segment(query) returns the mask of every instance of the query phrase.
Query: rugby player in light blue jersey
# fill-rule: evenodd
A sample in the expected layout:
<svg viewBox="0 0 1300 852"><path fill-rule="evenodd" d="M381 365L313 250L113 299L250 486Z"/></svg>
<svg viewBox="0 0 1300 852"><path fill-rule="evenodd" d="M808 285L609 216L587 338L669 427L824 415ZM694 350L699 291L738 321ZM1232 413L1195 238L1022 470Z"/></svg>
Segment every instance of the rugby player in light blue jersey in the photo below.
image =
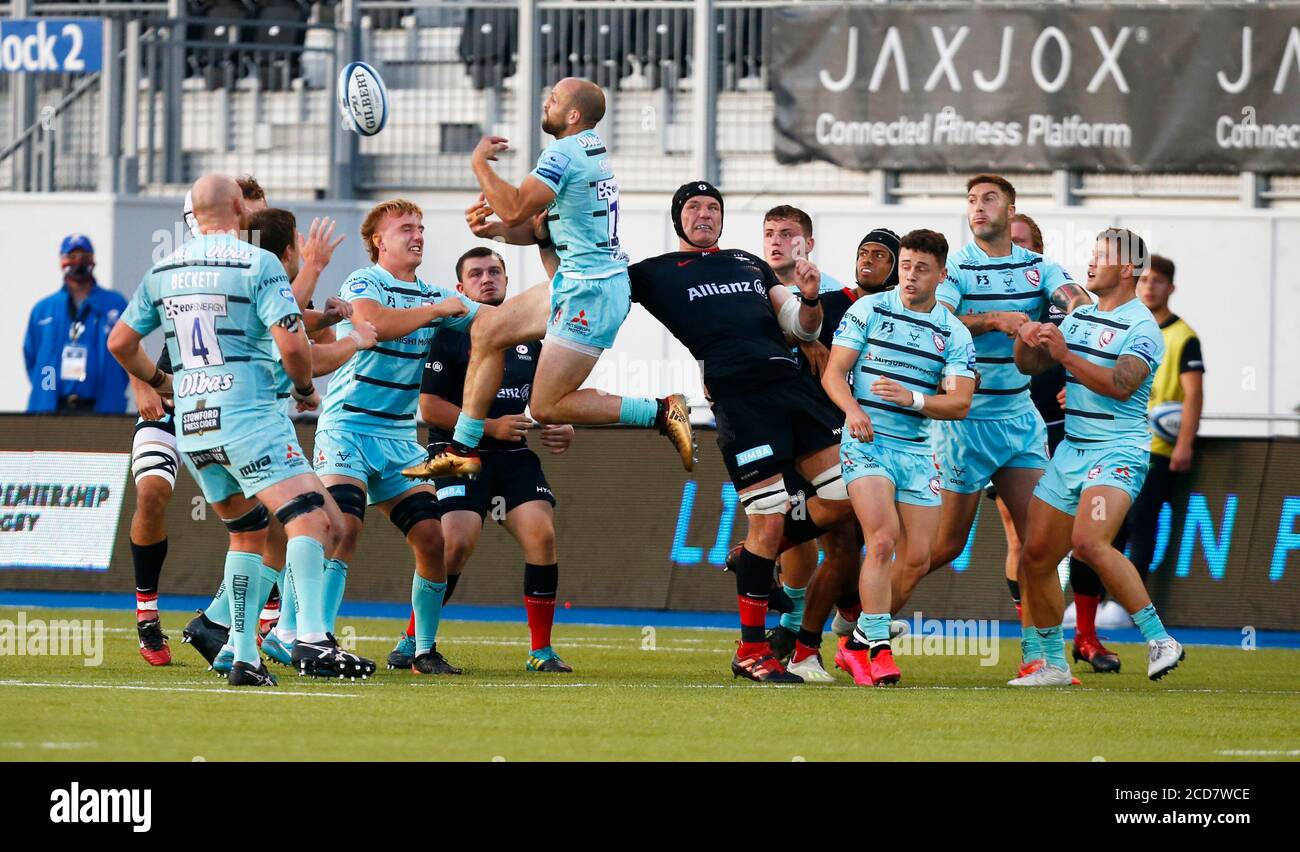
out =
<svg viewBox="0 0 1300 852"><path fill-rule="evenodd" d="M928 571L933 537L941 521L940 483L931 447L929 420L957 421L969 412L975 387L975 350L968 330L934 298L945 271L947 240L935 231L919 230L906 234L900 242L899 288L856 301L839 324L821 384L847 417L841 439L841 469L867 548L859 577L862 612L853 633L837 653L835 662L863 686L895 684L901 676L890 649L891 572L900 569L922 576Z"/></svg>
<svg viewBox="0 0 1300 852"><path fill-rule="evenodd" d="M795 268L798 260L809 259L815 247L811 217L802 209L788 205L779 205L767 210L763 223L763 257L777 275L779 280L794 292L798 290ZM823 294L844 290L844 284L822 270L820 274L819 292Z"/></svg>
<svg viewBox="0 0 1300 852"><path fill-rule="evenodd" d="M1015 334L1022 323L1040 318L1050 303L1065 311L1092 303L1088 296L1060 266L1041 255L1015 245L1010 237L1010 218L1015 212L1015 190L1008 180L997 175L980 174L967 181L967 216L974 241L948 257L946 279L940 286L936 297L966 325L976 347L977 387L969 415L964 420L939 422L934 431L935 454L940 467L943 511L929 570L942 568L960 555L968 540L984 485L992 481L1022 535L1030 496L1048 463L1047 430L1030 397L1030 379L1018 371L1011 356ZM893 611L900 612L923 575L902 569L893 576ZM1037 659L1033 646L1024 647L1025 663Z"/></svg>
<svg viewBox="0 0 1300 852"><path fill-rule="evenodd" d="M257 654L257 625L261 599L262 559L270 508L287 529L287 560L293 571L302 613L302 632L292 660L304 673L364 677L373 672L374 663L340 649L323 626L324 552L335 544L337 526L322 485L311 471L289 419L276 397L275 353L277 349L299 410L313 410L321 403L311 383L312 363L301 313L281 262L273 255L238 238L243 212L238 184L226 175L200 177L191 191L200 234L147 272L108 345L127 371L162 393L174 395L179 449L187 468L231 533L225 567L235 659L229 678L231 686L275 684ZM163 326L172 363L179 366L174 381L141 348L142 337Z"/></svg>
<svg viewBox="0 0 1300 852"><path fill-rule="evenodd" d="M536 286L496 307L483 307L473 328L471 359L467 370L462 410L451 440L422 465L410 471L411 477L476 476L483 466L476 449L482 437L485 420L502 380L505 349L545 337L530 401L531 416L545 424L624 424L656 428L672 442L688 472L694 466L695 446L685 396L676 393L662 399L615 396L592 388L579 390L604 350L611 347L631 305L628 259L620 240L619 189L605 143L594 129L605 113L605 95L598 85L582 79L567 78L557 82L543 106L542 130L556 138L542 153L533 171L516 187L497 176L489 163L507 148L507 139L484 136L470 159L488 207L500 221L481 219L471 228L476 235L524 245L538 244L545 254L552 247L558 261L549 290ZM533 219L544 214L550 235L539 242Z"/></svg>
<svg viewBox="0 0 1300 852"><path fill-rule="evenodd" d="M460 674L436 649L436 637L447 585L443 553L444 545L433 486L410 482L401 471L426 460L426 448L417 441L416 421L422 370L429 347L439 328L467 331L480 306L467 297L421 280L415 272L423 261L424 230L422 209L410 201L395 199L376 205L364 219L360 234L374 265L355 271L342 285L341 296L353 304L352 319L340 324L340 334L347 334L353 321L372 322L381 343L354 356L337 371L328 386L317 428L314 456L315 469L344 514L339 546L326 563L327 623L333 623L343 598L348 568L360 536L367 504L376 506L398 527L415 554L412 600L416 621L416 644L411 669L415 674Z"/></svg>
<svg viewBox="0 0 1300 852"><path fill-rule="evenodd" d="M1015 686L1069 685L1071 681L1062 636L1064 597L1057 579L1056 565L1071 550L1097 572L1108 591L1126 608L1148 643L1148 677L1156 681L1177 667L1184 656L1183 648L1163 627L1136 567L1112 543L1145 479L1149 465L1150 434L1145 415L1153 376L1164 355L1163 335L1149 310L1136 297L1135 286L1150 257L1143 239L1127 230L1111 228L1098 235L1088 269L1088 288L1100 301L1071 311L1059 327L1049 323L1025 323L1019 328L1014 350L1017 366L1025 373L1038 374L1057 362L1066 368L1066 435L1032 496L1018 570L1023 595L1027 598L1045 663L1009 682Z"/></svg>

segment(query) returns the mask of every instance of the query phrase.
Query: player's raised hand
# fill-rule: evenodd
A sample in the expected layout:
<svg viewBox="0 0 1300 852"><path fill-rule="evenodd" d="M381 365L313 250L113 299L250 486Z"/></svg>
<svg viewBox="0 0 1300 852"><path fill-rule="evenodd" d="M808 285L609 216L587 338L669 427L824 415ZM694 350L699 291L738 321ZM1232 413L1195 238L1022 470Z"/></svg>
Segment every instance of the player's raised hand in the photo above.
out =
<svg viewBox="0 0 1300 852"><path fill-rule="evenodd" d="M471 232L477 237L484 239L494 239L502 235L502 223L498 221L493 221L488 218L493 215L494 211L487 201L484 195L480 193L474 203L465 209L465 218Z"/></svg>
<svg viewBox="0 0 1300 852"><path fill-rule="evenodd" d="M1068 355L1068 348L1060 328L1051 323L1042 323L1038 331L1039 346L1047 351L1050 357L1059 363Z"/></svg>
<svg viewBox="0 0 1300 852"><path fill-rule="evenodd" d="M870 387L871 392L882 400L901 407L907 408L911 406L913 399L911 390L905 388L895 381L883 377L875 380Z"/></svg>
<svg viewBox="0 0 1300 852"><path fill-rule="evenodd" d="M360 320L353 323L353 327L348 336L352 338L355 342L358 350L367 350L374 346L377 340L377 330L371 322L364 320Z"/></svg>
<svg viewBox="0 0 1300 852"><path fill-rule="evenodd" d="M856 410L847 413L844 429L848 431L851 436L860 442L873 442L874 433L870 418L862 408L856 406Z"/></svg>
<svg viewBox="0 0 1300 852"><path fill-rule="evenodd" d="M542 429L541 442L551 454L562 454L568 450L574 438L575 430L572 425L563 424L559 425L544 425Z"/></svg>
<svg viewBox="0 0 1300 852"><path fill-rule="evenodd" d="M303 265L313 268L318 273L324 269L330 261L333 253L346 237L341 234L335 239L334 234L337 222L328 217L314 218L305 239L300 232L298 236L299 250Z"/></svg>
<svg viewBox="0 0 1300 852"><path fill-rule="evenodd" d="M534 425L531 418L522 414L517 414L487 419L484 424L484 433L490 437L503 441L514 442L521 442L529 429Z"/></svg>
<svg viewBox="0 0 1300 852"><path fill-rule="evenodd" d="M805 259L800 259L795 262L795 272L796 282L800 292L806 299L813 299L819 295L821 275L819 268L815 264Z"/></svg>
<svg viewBox="0 0 1300 852"><path fill-rule="evenodd" d="M465 315L469 310L459 298L452 297L450 298L445 298L433 303L433 311L432 315L434 319L455 317Z"/></svg>
<svg viewBox="0 0 1300 852"><path fill-rule="evenodd" d="M1026 346L1035 347L1039 347L1038 331L1042 323L1034 321L1029 321L1021 325L1017 331L1017 335Z"/></svg>
<svg viewBox="0 0 1300 852"><path fill-rule="evenodd" d="M508 150L508 140L503 137L484 135L476 146L472 153L471 157L480 161L496 161L499 154Z"/></svg>
<svg viewBox="0 0 1300 852"><path fill-rule="evenodd" d="M344 320L351 319L353 312L353 307L352 303L338 297L329 297L326 301L323 313L324 319L329 325L333 325Z"/></svg>

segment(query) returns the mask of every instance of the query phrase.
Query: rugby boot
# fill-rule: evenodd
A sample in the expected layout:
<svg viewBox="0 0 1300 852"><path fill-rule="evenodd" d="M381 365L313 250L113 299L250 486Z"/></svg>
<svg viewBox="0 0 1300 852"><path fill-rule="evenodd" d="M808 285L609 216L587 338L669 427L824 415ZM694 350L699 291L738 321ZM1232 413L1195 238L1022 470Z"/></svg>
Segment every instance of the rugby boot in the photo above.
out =
<svg viewBox="0 0 1300 852"><path fill-rule="evenodd" d="M200 610L194 619L189 622L183 630L183 643L192 645L201 655L207 663L211 666L218 654L229 638L229 629L212 621Z"/></svg>
<svg viewBox="0 0 1300 852"><path fill-rule="evenodd" d="M525 667L527 671L540 672L570 673L574 670L563 661L550 646L532 651L527 659Z"/></svg>
<svg viewBox="0 0 1300 852"><path fill-rule="evenodd" d="M275 686L278 682L274 675L267 670L264 663L260 662L255 666L250 663L239 661L234 663L227 680L231 686Z"/></svg>
<svg viewBox="0 0 1300 852"><path fill-rule="evenodd" d="M733 659L731 666L733 677L744 677L753 681L767 683L783 683L794 684L803 682L799 676L790 673L772 653L770 646L765 642L748 644L738 641L738 650Z"/></svg>
<svg viewBox="0 0 1300 852"><path fill-rule="evenodd" d="M1121 664L1118 655L1103 646L1095 635L1081 636L1076 634L1072 648L1072 654L1074 662L1089 662L1094 672L1101 673L1120 672Z"/></svg>
<svg viewBox="0 0 1300 852"><path fill-rule="evenodd" d="M1186 655L1183 646L1172 638L1161 640L1153 640L1149 642L1149 658L1148 677L1154 681L1162 678L1177 667L1179 663L1185 659Z"/></svg>
<svg viewBox="0 0 1300 852"><path fill-rule="evenodd" d="M295 644L291 655L292 665L298 669L300 675L335 678L364 679L374 673L376 667L374 662L339 647L337 641L331 634L327 634L325 640L318 642L306 642L300 637Z"/></svg>
<svg viewBox="0 0 1300 852"><path fill-rule="evenodd" d="M690 420L690 410L685 396L681 394L673 394L667 397L657 400L658 410L654 424L660 434L667 436L677 451L686 471L691 472L697 459L697 448Z"/></svg>
<svg viewBox="0 0 1300 852"><path fill-rule="evenodd" d="M477 449L463 447L453 442L446 442L436 445L436 450L427 460L401 471L404 477L423 480L441 477L455 477L473 480L482 472L482 461Z"/></svg>
<svg viewBox="0 0 1300 852"><path fill-rule="evenodd" d="M137 623L140 655L152 666L161 666L170 664L172 658L168 642L168 636L162 631L159 620L155 618Z"/></svg>
<svg viewBox="0 0 1300 852"><path fill-rule="evenodd" d="M442 654L438 652L436 646L429 651L415 656L411 665L411 670L414 674L423 675L459 675L463 673L463 669L450 664Z"/></svg>
<svg viewBox="0 0 1300 852"><path fill-rule="evenodd" d="M415 653L415 638L404 633L399 636L399 640L387 658L387 668L392 669L410 669Z"/></svg>

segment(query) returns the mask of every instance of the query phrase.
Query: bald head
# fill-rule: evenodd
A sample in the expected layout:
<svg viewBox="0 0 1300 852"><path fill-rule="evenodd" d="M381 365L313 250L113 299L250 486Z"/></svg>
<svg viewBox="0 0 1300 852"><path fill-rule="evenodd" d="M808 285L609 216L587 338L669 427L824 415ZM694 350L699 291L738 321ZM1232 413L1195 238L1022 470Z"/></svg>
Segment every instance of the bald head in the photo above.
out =
<svg viewBox="0 0 1300 852"><path fill-rule="evenodd" d="M193 185L191 192L193 211L201 232L238 231L243 211L243 197L240 187L233 177L219 173L201 176Z"/></svg>
<svg viewBox="0 0 1300 852"><path fill-rule="evenodd" d="M606 108L605 95L599 85L584 79L571 77L562 79L552 87L550 96L544 105L542 130L558 138L577 133L596 126L604 117Z"/></svg>

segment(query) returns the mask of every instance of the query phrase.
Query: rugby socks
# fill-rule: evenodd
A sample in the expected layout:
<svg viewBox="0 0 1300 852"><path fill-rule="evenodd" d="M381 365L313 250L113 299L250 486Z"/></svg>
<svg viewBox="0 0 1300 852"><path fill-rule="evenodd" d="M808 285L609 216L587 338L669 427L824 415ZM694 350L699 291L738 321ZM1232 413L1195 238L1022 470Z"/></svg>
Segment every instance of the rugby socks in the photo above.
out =
<svg viewBox="0 0 1300 852"><path fill-rule="evenodd" d="M860 650L862 646L869 648L871 657L890 647L889 627L890 623L890 613L870 614L864 612L858 618L857 625L850 641L850 645L859 645L853 650Z"/></svg>
<svg viewBox="0 0 1300 852"><path fill-rule="evenodd" d="M297 601L292 578L287 565L280 574L281 599L281 606L280 617L275 630L278 637L284 644L295 643L297 634Z"/></svg>
<svg viewBox="0 0 1300 852"><path fill-rule="evenodd" d="M223 627L229 628L231 619L228 591L228 584L223 581L212 601L204 612L205 617L210 621Z"/></svg>
<svg viewBox="0 0 1300 852"><path fill-rule="evenodd" d="M530 635L531 650L535 651L550 646L558 586L558 564L542 565L525 563L524 574L524 602Z"/></svg>
<svg viewBox="0 0 1300 852"><path fill-rule="evenodd" d="M1068 670L1068 665L1065 654L1062 628L1059 624L1048 628L1029 628L1030 631L1036 634L1043 658L1047 665L1060 669Z"/></svg>
<svg viewBox="0 0 1300 852"><path fill-rule="evenodd" d="M340 560L334 559L327 559L324 563L324 573L323 594L325 625L326 632L334 634L338 612L344 597L348 569L348 565Z"/></svg>
<svg viewBox="0 0 1300 852"><path fill-rule="evenodd" d="M644 427L650 427L655 424L658 412L658 403L655 399L631 397L622 397L618 422L621 424Z"/></svg>
<svg viewBox="0 0 1300 852"><path fill-rule="evenodd" d="M158 618L157 589L162 568L168 550L168 540L165 538L158 542L148 545L140 545L130 542L136 583L137 617L138 622L153 620Z"/></svg>
<svg viewBox="0 0 1300 852"><path fill-rule="evenodd" d="M1026 663L1043 658L1043 650L1036 629L1031 625L1021 627L1022 634L1021 641L1022 663Z"/></svg>
<svg viewBox="0 0 1300 852"><path fill-rule="evenodd" d="M326 637L324 614L324 549L322 543L308 536L296 536L288 540L286 551L287 563L298 611L297 627L299 641L312 642L322 642Z"/></svg>
<svg viewBox="0 0 1300 852"><path fill-rule="evenodd" d="M765 642L765 629L769 595L772 585L773 559L763 559L743 547L735 562L735 569L742 642L742 657L745 650L744 646Z"/></svg>
<svg viewBox="0 0 1300 852"><path fill-rule="evenodd" d="M478 447L484 433L484 420L468 417L462 410L457 419L452 440L463 448L470 449Z"/></svg>
<svg viewBox="0 0 1300 852"><path fill-rule="evenodd" d="M443 582L433 582L420 577L417 572L413 575L412 588L412 606L416 623L416 633L415 652L416 656L429 652L435 645L447 584Z"/></svg>
<svg viewBox="0 0 1300 852"><path fill-rule="evenodd" d="M1145 641L1158 641L1172 638L1165 628L1156 612L1154 604L1149 604L1131 615L1136 625L1142 634Z"/></svg>
<svg viewBox="0 0 1300 852"><path fill-rule="evenodd" d="M1076 640L1081 637L1096 637L1096 613L1101 600L1099 596L1081 594L1076 592L1074 598L1076 613Z"/></svg>
<svg viewBox="0 0 1300 852"><path fill-rule="evenodd" d="M459 574L449 574L447 578L447 588L444 597L444 606L450 602L461 575Z"/></svg>
<svg viewBox="0 0 1300 852"><path fill-rule="evenodd" d="M782 588L793 604L793 608L790 612L782 614L780 618L780 625L792 632L798 633L801 628L805 606L806 587L794 588L782 582Z"/></svg>
<svg viewBox="0 0 1300 852"><path fill-rule="evenodd" d="M1019 609L1021 602L1021 594L1019 580L1008 579L1006 581L1013 602Z"/></svg>
<svg viewBox="0 0 1300 852"><path fill-rule="evenodd" d="M231 617L230 634L230 643L233 647L236 661L259 665L257 621L262 596L261 559L259 554L228 551L224 569L224 585L228 592Z"/></svg>

